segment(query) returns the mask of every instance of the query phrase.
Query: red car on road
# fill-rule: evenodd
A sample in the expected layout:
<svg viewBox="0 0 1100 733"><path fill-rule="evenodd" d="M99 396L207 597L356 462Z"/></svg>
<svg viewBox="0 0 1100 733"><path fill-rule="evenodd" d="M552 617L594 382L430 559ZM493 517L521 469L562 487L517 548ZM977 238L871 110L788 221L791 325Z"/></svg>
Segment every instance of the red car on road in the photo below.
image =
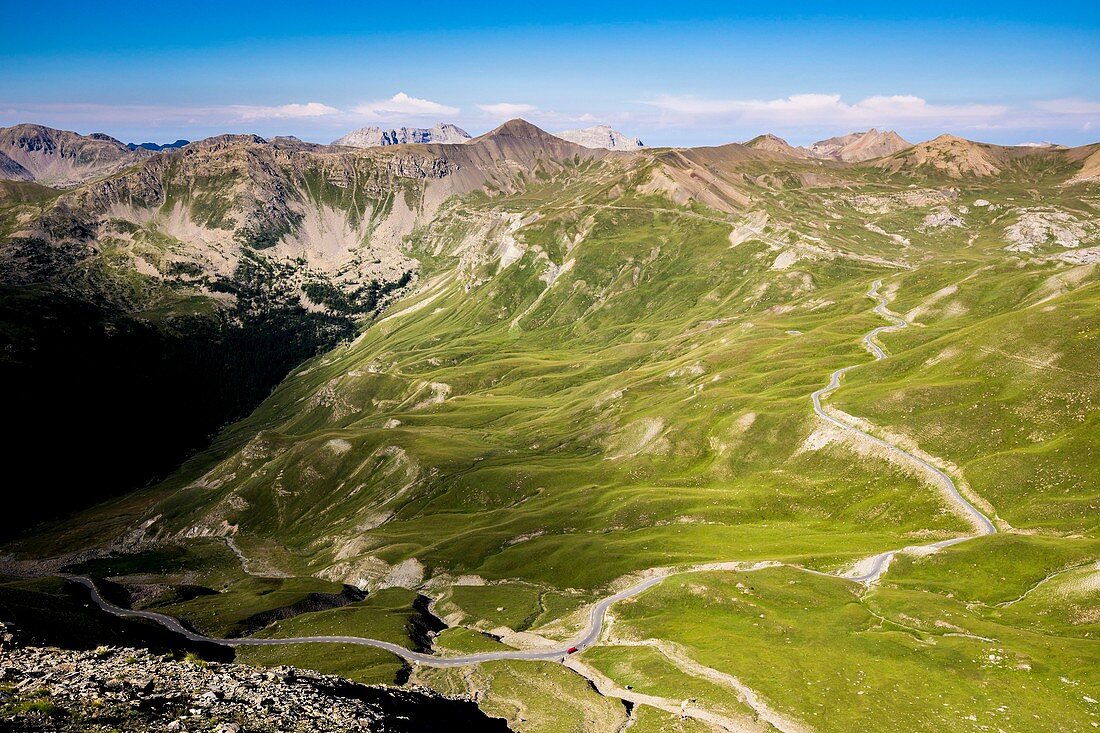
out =
<svg viewBox="0 0 1100 733"><path fill-rule="evenodd" d="M571 647L567 650L567 654L573 654L577 652L578 651L578 647L574 646L572 647Z"/></svg>

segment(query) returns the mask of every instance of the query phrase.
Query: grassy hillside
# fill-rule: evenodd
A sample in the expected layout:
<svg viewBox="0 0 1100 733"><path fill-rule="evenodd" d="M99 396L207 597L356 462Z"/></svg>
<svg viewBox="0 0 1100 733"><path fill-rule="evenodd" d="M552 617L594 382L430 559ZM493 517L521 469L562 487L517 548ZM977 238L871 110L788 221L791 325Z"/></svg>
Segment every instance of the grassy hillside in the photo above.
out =
<svg viewBox="0 0 1100 733"><path fill-rule="evenodd" d="M261 405L163 483L94 509L17 547L25 556L107 546L121 565L99 571L130 584L206 573L212 593L160 607L220 633L257 613L290 606L318 588L352 584L368 591L364 601L278 620L263 635L349 634L433 644L437 650L477 650L571 638L592 602L646 569L724 561L780 561L787 567L679 575L615 609L617 623L579 660L626 694L650 696L640 715L553 663L493 662L473 672L416 670L413 677L446 691L470 693L521 730L562 730L560 699L574 700L573 729L613 730L631 717L639 728L673 729L664 717L685 699L708 715L787 730L1085 729L1096 713L1096 541L1099 198L1094 184L1063 185L1076 169L1061 153L1006 158L999 173L976 175L927 167L822 164L730 148L534 166L511 182L452 198L402 239L405 253L420 263L416 289L347 341L298 367ZM873 553L969 534L969 524L925 474L873 444L851 438L813 415L809 396L836 368L861 363L825 401L870 431L941 466L1002 531L928 556L901 555L874 589L802 570L838 571ZM295 661L375 679L403 674L392 658L370 651L277 646L247 651L262 662ZM866 293L875 280L909 328L880 337L889 358L875 362L859 340L883 322ZM210 537L231 536L242 566L211 582ZM417 636L416 592L433 599L432 611L452 628ZM129 550L173 547L174 571Z"/></svg>

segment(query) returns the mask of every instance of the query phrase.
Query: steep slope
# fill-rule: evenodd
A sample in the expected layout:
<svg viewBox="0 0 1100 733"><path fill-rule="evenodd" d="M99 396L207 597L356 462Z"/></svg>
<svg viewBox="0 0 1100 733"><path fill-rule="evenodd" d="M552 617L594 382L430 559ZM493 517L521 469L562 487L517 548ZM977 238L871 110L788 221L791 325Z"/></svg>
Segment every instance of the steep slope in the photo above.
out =
<svg viewBox="0 0 1100 733"><path fill-rule="evenodd" d="M635 150L644 146L640 139L628 137L606 125L599 125L586 128L562 131L554 133L557 137L591 148L602 148L612 150Z"/></svg>
<svg viewBox="0 0 1100 733"><path fill-rule="evenodd" d="M524 120L518 118L506 122L487 133L475 138L468 144L497 160L505 159L530 164L539 159L556 162L565 161L577 155L581 155L587 159L595 159L601 157L601 151L593 150L551 134Z"/></svg>
<svg viewBox="0 0 1100 733"><path fill-rule="evenodd" d="M879 131L873 128L865 132L855 132L842 136L830 138L816 142L808 147L809 153L815 157L848 162L859 162L894 154L913 146L894 131Z"/></svg>
<svg viewBox="0 0 1100 733"><path fill-rule="evenodd" d="M853 132L845 135L837 136L821 140L814 143L807 147L807 151L814 156L821 158L839 159L837 155L841 149L858 141L866 133ZM868 133L875 132L873 128Z"/></svg>
<svg viewBox="0 0 1100 733"><path fill-rule="evenodd" d="M419 211L432 211L438 200L424 198L433 159L406 155L378 160L350 155L328 156L247 136L228 136L195 143L182 151L153 155L132 171L47 198L33 188L0 201L0 334L4 393L11 417L28 428L10 447L24 470L33 470L40 443L32 436L48 432L58 411L70 412L74 440L66 449L69 459L44 494L10 496L9 508L27 522L116 495L169 471L227 421L244 416L296 363L354 333L356 320L372 312L413 279L415 264L396 247L416 226ZM121 448L134 456L121 463L114 458Z"/></svg>
<svg viewBox="0 0 1100 733"><path fill-rule="evenodd" d="M1071 183L1082 183L1100 180L1100 145L1093 145L1075 149L1072 153L1073 160L1081 160L1081 167L1073 176L1070 180Z"/></svg>
<svg viewBox="0 0 1100 733"><path fill-rule="evenodd" d="M148 156L151 152L142 149L132 150L118 140L99 133L86 136L33 124L23 124L0 129L0 154L13 161L30 174L31 179L18 169L13 170L0 159L0 176L12 180L31 180L51 186L68 187L116 173Z"/></svg>
<svg viewBox="0 0 1100 733"><path fill-rule="evenodd" d="M332 145L364 148L413 143L421 144L426 143L460 144L470 139L470 135L456 125L439 122L431 128L416 128L404 127L393 129L386 129L378 127L366 127L352 132L334 141Z"/></svg>
<svg viewBox="0 0 1100 733"><path fill-rule="evenodd" d="M0 180L27 181L31 181L35 178L33 174L6 154L0 151Z"/></svg>

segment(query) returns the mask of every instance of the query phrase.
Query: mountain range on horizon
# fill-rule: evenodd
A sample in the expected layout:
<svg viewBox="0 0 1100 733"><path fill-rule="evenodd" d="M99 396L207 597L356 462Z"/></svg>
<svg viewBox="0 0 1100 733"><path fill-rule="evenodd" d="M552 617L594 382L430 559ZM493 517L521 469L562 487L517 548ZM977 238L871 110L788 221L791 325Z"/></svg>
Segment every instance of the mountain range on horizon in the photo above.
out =
<svg viewBox="0 0 1100 733"><path fill-rule="evenodd" d="M793 147L783 139L771 134L762 135L745 142L746 146L801 158L813 158L846 162L862 162L894 154L914 146L893 131L880 132L872 128L864 132L855 132L822 140L805 147Z"/></svg>
<svg viewBox="0 0 1100 733"><path fill-rule="evenodd" d="M170 143L123 143L104 133L81 134L33 124L23 124L0 129L0 179L34 181L48 185L70 187L107 175L112 175L154 153L175 151L192 144L183 139ZM936 141L927 141L916 146L892 131L880 131L873 129L825 139L803 147L794 147L778 136L765 134L743 143L745 147L796 159L813 159L843 163L862 163L890 157L904 151L930 145ZM391 128L369 127L354 131L334 141L331 145L358 148L386 147L396 145L465 144L474 139L455 125L440 122L431 128ZM547 134L592 149L620 151L638 151L646 148L638 138L629 138L605 124L589 128ZM1013 146L1000 146L969 141L945 134L935 148L950 140L969 149L1013 149ZM1062 146L1045 143L1015 145L1018 150L1067 150ZM286 137L277 139L321 149L325 146ZM967 156L981 158L981 153Z"/></svg>

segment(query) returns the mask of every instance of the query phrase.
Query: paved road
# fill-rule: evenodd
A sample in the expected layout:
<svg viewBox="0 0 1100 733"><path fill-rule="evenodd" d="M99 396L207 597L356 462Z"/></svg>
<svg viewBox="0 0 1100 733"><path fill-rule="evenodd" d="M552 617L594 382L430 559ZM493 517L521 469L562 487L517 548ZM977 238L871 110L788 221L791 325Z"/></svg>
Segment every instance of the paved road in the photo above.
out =
<svg viewBox="0 0 1100 733"><path fill-rule="evenodd" d="M997 533L996 527L990 519L963 497L949 475L927 461L899 447L877 437L855 426L841 421L826 413L821 406L821 398L839 387L840 377L861 365L852 365L837 370L832 373L826 386L812 393L813 410L821 418L829 423L846 431L854 433L904 458L930 473L940 483L948 497L961 508L975 528L976 534L937 542L921 546L930 549L942 549L976 537ZM876 280L866 295L878 301L873 312L890 321L890 325L877 327L864 336L862 343L878 361L888 356L875 340L878 334L900 330L908 326L908 322L888 311L886 299L878 292L882 282ZM899 550L893 550L873 557L863 573L845 576L857 582L873 582L880 577Z"/></svg>
<svg viewBox="0 0 1100 733"><path fill-rule="evenodd" d="M592 609L588 627L577 640L557 647L537 650L510 650L444 657L412 651L393 643L370 638L350 636L313 636L263 639L254 637L226 639L212 638L186 629L174 618L160 613L121 608L104 599L92 580L85 576L65 576L89 589L92 600L104 610L117 616L145 618L156 622L192 641L199 641L235 647L315 643L341 643L372 647L390 652L408 661L435 667L463 666L498 660L562 660L573 645L580 651L596 642L601 635L608 609L616 602L638 595L661 582L670 575L704 570L711 566L701 565L696 568L653 576L598 602ZM926 548L944 548L979 536L996 533L996 529L992 522L960 494L951 477L920 457L826 414L821 407L821 398L839 387L841 376L860 365L854 365L835 370L826 386L812 393L813 410L820 418L841 429L855 433L913 462L933 474L974 523L977 534L940 541L922 546ZM880 281L875 281L866 295L879 301L873 311L890 321L890 325L877 327L863 337L863 343L878 361L887 357L875 340L879 333L902 329L909 324L887 310L887 300L879 294ZM863 573L843 576L855 582L873 582L880 577L899 550L892 550L866 559Z"/></svg>
<svg viewBox="0 0 1100 733"><path fill-rule="evenodd" d="M190 640L234 647L251 646L271 646L310 643L334 643L353 644L381 649L392 653L409 661L435 667L465 666L495 660L537 660L560 661L567 655L570 647L585 648L595 642L601 634L607 610L613 603L639 594L652 587L667 577L663 575L652 577L601 601L592 609L589 627L579 640L550 649L532 650L510 650L480 653L451 657L444 657L412 651L394 643L365 637L347 636L316 636L277 638L216 638L197 633L182 626L176 618L156 612L121 608L103 597L92 579L86 576L67 575L66 578L88 588L92 600L103 610L116 616L139 618L155 621Z"/></svg>

